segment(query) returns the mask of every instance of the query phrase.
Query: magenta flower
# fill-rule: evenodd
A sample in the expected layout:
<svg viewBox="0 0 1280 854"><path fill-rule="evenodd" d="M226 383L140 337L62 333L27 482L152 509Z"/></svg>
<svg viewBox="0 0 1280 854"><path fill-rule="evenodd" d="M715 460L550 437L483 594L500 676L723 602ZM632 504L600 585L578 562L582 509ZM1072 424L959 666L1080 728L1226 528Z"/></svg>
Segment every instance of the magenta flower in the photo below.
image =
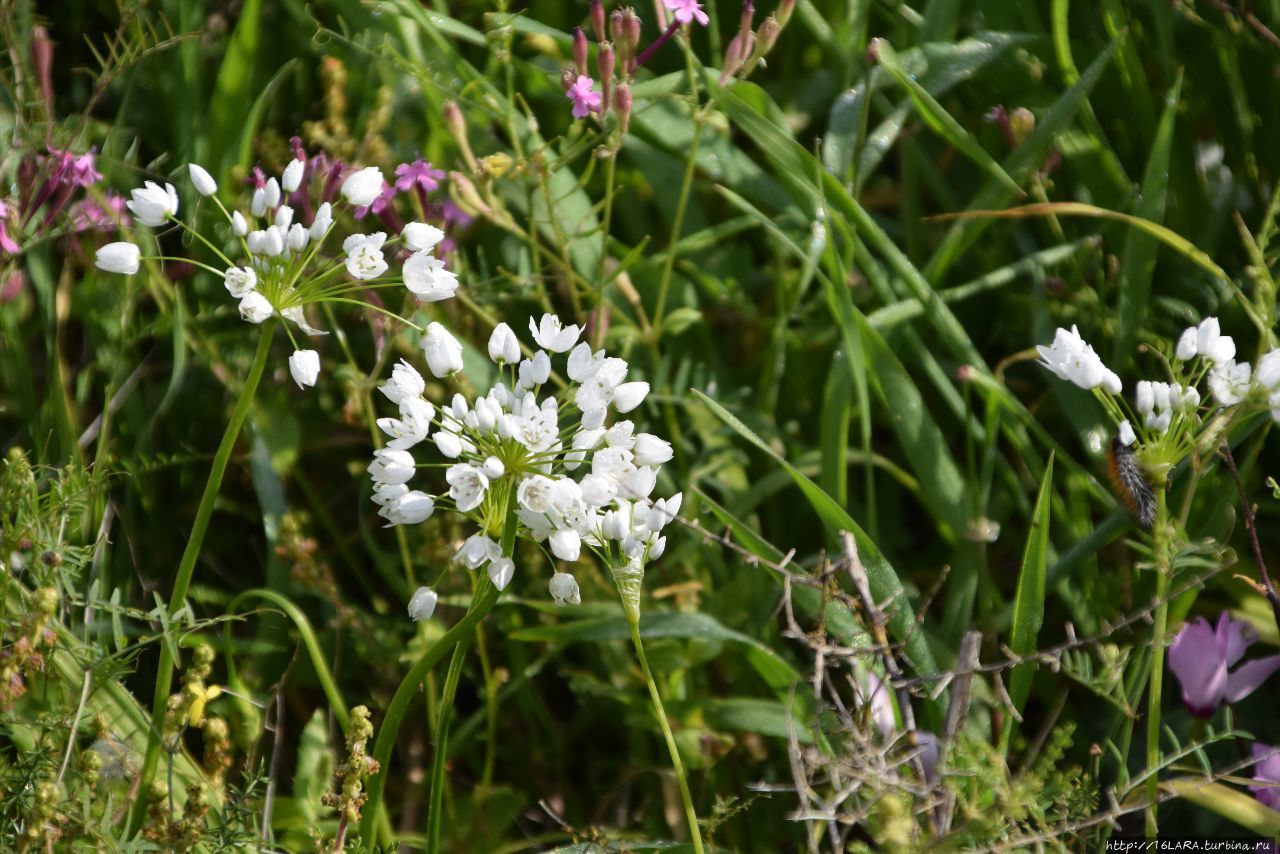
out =
<svg viewBox="0 0 1280 854"><path fill-rule="evenodd" d="M439 187L439 183L446 177L446 173L442 170L434 168L430 162L419 158L411 163L403 163L397 166L395 170L396 177L395 185L399 190L407 191L416 186L427 192L435 192Z"/></svg>
<svg viewBox="0 0 1280 854"><path fill-rule="evenodd" d="M95 198L85 198L72 208L71 216L75 231L80 232L89 230L114 231L118 225L127 226L131 224L131 219L128 215L124 198L113 193L107 193L104 199L107 206L103 207Z"/></svg>
<svg viewBox="0 0 1280 854"><path fill-rule="evenodd" d="M1258 801L1274 810L1280 810L1280 749L1254 741L1252 748L1253 757L1258 760L1255 766L1254 780L1269 785L1257 786L1249 786L1250 790Z"/></svg>
<svg viewBox="0 0 1280 854"><path fill-rule="evenodd" d="M1280 654L1250 661L1231 671L1227 670L1240 660L1256 636L1248 623L1231 619L1225 610L1214 628L1202 616L1184 624L1168 649L1168 664L1181 685L1183 701L1194 716L1209 718L1223 702L1235 702L1249 695L1280 667Z"/></svg>
<svg viewBox="0 0 1280 854"><path fill-rule="evenodd" d="M575 83L566 92L566 97L573 101L572 114L575 119L585 118L589 112L600 112L602 104L602 94L594 91L594 82L589 76L581 75L576 78Z"/></svg>
<svg viewBox="0 0 1280 854"><path fill-rule="evenodd" d="M665 7L674 13L675 20L681 24L687 24L694 21L703 26L708 26L709 18L702 8L702 4L696 0L664 0Z"/></svg>
<svg viewBox="0 0 1280 854"><path fill-rule="evenodd" d="M20 249L19 245L8 233L8 221L10 213L10 207L4 202L0 200L0 250L8 254L17 254Z"/></svg>
<svg viewBox="0 0 1280 854"><path fill-rule="evenodd" d="M50 155L55 164L54 174L59 181L70 186L87 187L102 179L102 175L96 171L94 164L94 154L92 150L77 156L68 151L63 151L49 147Z"/></svg>

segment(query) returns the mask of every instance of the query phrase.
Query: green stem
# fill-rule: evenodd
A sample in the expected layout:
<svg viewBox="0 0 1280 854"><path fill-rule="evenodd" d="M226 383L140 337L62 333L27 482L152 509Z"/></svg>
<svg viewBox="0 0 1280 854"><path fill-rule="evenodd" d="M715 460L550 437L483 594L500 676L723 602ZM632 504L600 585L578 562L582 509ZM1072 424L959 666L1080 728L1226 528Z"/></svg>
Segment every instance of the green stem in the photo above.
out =
<svg viewBox="0 0 1280 854"><path fill-rule="evenodd" d="M654 343L660 340L668 291L677 255L684 218L691 191L705 118L698 106L698 85L692 55L685 44L686 59L693 104L692 115L694 122L694 131L689 151L686 157L686 165L672 227L672 234L663 269L652 323Z"/></svg>
<svg viewBox="0 0 1280 854"><path fill-rule="evenodd" d="M460 638L454 649L447 673L437 717L434 739L434 752L432 766L428 814L427 847L429 854L437 854L440 850L440 839L443 820L443 796L445 785L445 763L449 725L453 716L455 696L467 651L470 645L473 635L469 633Z"/></svg>
<svg viewBox="0 0 1280 854"><path fill-rule="evenodd" d="M1168 552L1168 510L1164 483L1156 484L1157 510L1152 530L1157 573L1151 668L1149 681L1146 750L1146 763L1149 776L1146 782L1146 794L1148 805L1145 811L1145 827L1148 838L1154 838L1158 830L1156 811L1159 789L1158 769L1160 758L1161 706L1165 650L1164 644L1168 619L1168 594L1172 572Z"/></svg>
<svg viewBox="0 0 1280 854"><path fill-rule="evenodd" d="M609 253L608 246L612 215L615 185L616 163L620 151L615 148L610 154L606 168L606 191L602 229L601 254L596 287L596 301L595 308L596 316L593 349L603 346L605 316L604 291Z"/></svg>
<svg viewBox="0 0 1280 854"><path fill-rule="evenodd" d="M465 657L474 635L469 632L458 637L447 674L436 721L428 815L427 848L429 854L438 854L443 820L443 797L445 785L445 763L447 756L448 731L453 714L455 697ZM502 518L501 552L504 557L512 557L518 525L516 515L516 490L508 484L505 509ZM492 590L496 590L486 575L482 577L473 599L473 603Z"/></svg>
<svg viewBox="0 0 1280 854"><path fill-rule="evenodd" d="M214 458L191 532L182 556L168 603L168 612L172 616L183 606L208 527L226 468L265 368L276 323L275 319L270 319L263 325L253 362ZM162 642L153 700L152 721L141 777L143 784L141 791L145 792L158 763L161 746L161 730L172 681L173 658L170 644ZM144 798L140 797L135 803L135 815L140 818Z"/></svg>
<svg viewBox="0 0 1280 854"><path fill-rule="evenodd" d="M420 657L403 679L387 709L386 715L377 735L373 755L380 765L380 771L368 780L367 787L368 798L361 821L361 838L372 843L375 817L378 812L388 773L391 753L409 705L418 693L419 686L436 662L464 637L469 637L474 628L488 613L498 598L499 592L486 577L465 616L447 632Z"/></svg>
<svg viewBox="0 0 1280 854"><path fill-rule="evenodd" d="M682 761L664 710L658 690L647 660L639 629L638 613L634 619L628 614L632 640L639 660L661 729L663 733L676 775L695 854L704 854L699 826Z"/></svg>

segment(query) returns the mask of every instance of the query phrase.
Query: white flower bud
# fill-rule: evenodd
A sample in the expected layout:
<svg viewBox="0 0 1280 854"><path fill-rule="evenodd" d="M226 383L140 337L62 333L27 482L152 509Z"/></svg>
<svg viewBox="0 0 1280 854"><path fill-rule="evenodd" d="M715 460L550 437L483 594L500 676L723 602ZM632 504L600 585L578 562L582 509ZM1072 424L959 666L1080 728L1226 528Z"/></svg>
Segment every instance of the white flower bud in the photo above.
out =
<svg viewBox="0 0 1280 854"><path fill-rule="evenodd" d="M243 237L248 233L248 224L243 215L238 211L233 211L231 218L233 232L236 236Z"/></svg>
<svg viewBox="0 0 1280 854"><path fill-rule="evenodd" d="M216 183L210 174L202 167L192 162L189 166L189 173L191 180L197 191L203 196L211 196L217 191L217 187Z"/></svg>
<svg viewBox="0 0 1280 854"><path fill-rule="evenodd" d="M133 275L137 273L140 267L140 250L138 246L128 242L114 242L105 245L96 251L95 258L95 266L106 272L127 275Z"/></svg>
<svg viewBox="0 0 1280 854"><path fill-rule="evenodd" d="M377 167L368 167L354 172L346 178L341 187L340 193L350 204L356 207L368 207L381 193L385 182L382 174Z"/></svg>
<svg viewBox="0 0 1280 854"><path fill-rule="evenodd" d="M614 390L613 405L619 413L626 413L632 411L641 404L649 392L651 386L646 382L628 382L620 385Z"/></svg>
<svg viewBox="0 0 1280 854"><path fill-rule="evenodd" d="M312 224L309 229L309 233L312 240L318 240L322 239L329 228L332 224L332 211L330 203L324 202L317 210Z"/></svg>
<svg viewBox="0 0 1280 854"><path fill-rule="evenodd" d="M429 619L434 612L438 601L438 595L429 588L424 586L417 589L410 601L408 607L408 614L415 622Z"/></svg>
<svg viewBox="0 0 1280 854"><path fill-rule="evenodd" d="M513 364L520 360L520 352L519 343L512 329L504 322L498 324L494 329L488 343L488 352L491 360L499 364Z"/></svg>
<svg viewBox="0 0 1280 854"><path fill-rule="evenodd" d="M274 224L281 229L287 231L293 222L294 211L289 205L281 205L277 210L274 219Z"/></svg>
<svg viewBox="0 0 1280 854"><path fill-rule="evenodd" d="M276 179L273 177L267 180L264 195L267 209L274 208L280 204L281 198L280 186Z"/></svg>
<svg viewBox="0 0 1280 854"><path fill-rule="evenodd" d="M491 562L488 567L488 574L493 584L499 591L504 590L511 580L514 573L514 561L508 557L501 557Z"/></svg>
<svg viewBox="0 0 1280 854"><path fill-rule="evenodd" d="M429 368L435 377L444 378L462 369L463 365L461 344L438 322L431 322L422 344Z"/></svg>
<svg viewBox="0 0 1280 854"><path fill-rule="evenodd" d="M289 357L289 367L292 377L300 388L313 387L316 383L321 368L317 350L297 350Z"/></svg>
<svg viewBox="0 0 1280 854"><path fill-rule="evenodd" d="M495 456L489 456L485 461L482 467L482 471L491 481L501 478L505 472L505 466L502 461Z"/></svg>
<svg viewBox="0 0 1280 854"><path fill-rule="evenodd" d="M556 572L552 577L549 583L549 591L556 605L561 606L568 604L578 605L581 601L579 588L576 581L571 574Z"/></svg>
<svg viewBox="0 0 1280 854"><path fill-rule="evenodd" d="M406 247L412 252L431 250L444 239L445 233L437 227L422 222L410 222L402 228L401 236Z"/></svg>
<svg viewBox="0 0 1280 854"><path fill-rule="evenodd" d="M300 185L303 175L305 167L305 161L297 159L290 162L286 167L282 175L281 184L283 191L290 194L296 191Z"/></svg>

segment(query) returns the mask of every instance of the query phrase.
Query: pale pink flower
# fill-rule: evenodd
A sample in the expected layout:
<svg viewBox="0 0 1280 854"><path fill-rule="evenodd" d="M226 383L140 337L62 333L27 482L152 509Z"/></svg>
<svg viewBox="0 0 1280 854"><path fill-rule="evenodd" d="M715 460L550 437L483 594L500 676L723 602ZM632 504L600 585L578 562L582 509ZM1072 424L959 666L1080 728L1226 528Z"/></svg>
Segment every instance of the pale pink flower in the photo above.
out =
<svg viewBox="0 0 1280 854"><path fill-rule="evenodd" d="M681 24L689 24L692 20L703 26L708 26L709 18L702 8L702 4L696 0L664 0L665 7L674 13L675 20Z"/></svg>
<svg viewBox="0 0 1280 854"><path fill-rule="evenodd" d="M567 90L566 97L573 101L572 115L576 119L585 118L589 112L600 112L602 105L602 94L594 91L594 81L589 77L582 75L577 77L574 85Z"/></svg>

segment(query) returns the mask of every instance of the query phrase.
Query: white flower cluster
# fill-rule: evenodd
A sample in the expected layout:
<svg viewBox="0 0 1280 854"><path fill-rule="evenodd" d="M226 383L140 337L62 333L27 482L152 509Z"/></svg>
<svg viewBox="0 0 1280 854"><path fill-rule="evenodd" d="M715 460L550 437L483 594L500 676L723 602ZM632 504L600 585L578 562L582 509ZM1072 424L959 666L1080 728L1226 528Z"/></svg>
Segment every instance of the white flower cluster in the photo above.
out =
<svg viewBox="0 0 1280 854"><path fill-rule="evenodd" d="M1264 394L1273 419L1280 421L1280 349L1273 350L1262 357L1255 372L1249 363L1235 361L1237 349L1233 338L1222 334L1218 317L1210 317L1182 332L1175 347L1171 366L1175 381L1139 381L1135 387L1133 413L1140 417L1141 430L1150 437L1167 434L1183 417L1198 423L1202 397L1196 383L1205 380L1214 401L1220 407L1232 407L1246 400L1256 388ZM1073 326L1071 330L1057 329L1052 347L1037 346L1041 364L1060 378L1086 389L1099 389L1109 395L1118 395L1122 389L1120 381ZM1117 405L1115 409L1122 442L1127 446L1138 441L1139 435Z"/></svg>
<svg viewBox="0 0 1280 854"><path fill-rule="evenodd" d="M218 187L211 175L197 163L188 165L192 184L202 196L210 197L226 217L246 259L238 264L217 249L216 242L197 235L226 266L224 272L193 262L221 276L228 293L238 301L239 314L244 321L258 325L277 314L308 335L328 334L310 325L303 310L308 305L328 300L349 301L347 297L366 289L403 284L423 302L438 301L454 296L459 281L431 252L446 237L440 229L422 222L407 223L399 237L389 239L384 232L351 234L342 241L342 258L337 263L320 252L335 226L334 205L322 200L307 222L286 200L298 193L307 174L307 162L297 158L289 163L279 178L258 176L257 185L250 195L247 216L240 210L228 211L216 195ZM147 182L144 188L134 190L128 206L140 224L156 228L171 223L193 230L177 218L178 196L172 185ZM376 166L355 171L345 178L339 191L343 200L353 208L369 206L381 193L386 183ZM97 254L96 266L111 273L136 274L142 252L134 243L122 242L105 245ZM320 371L319 354L314 350L297 350L289 360L290 373L300 387L314 386ZM383 251L398 240L409 254L396 277L385 278L390 266ZM355 282L340 279L343 271Z"/></svg>
<svg viewBox="0 0 1280 854"><path fill-rule="evenodd" d="M502 590L510 582L515 565L498 544L507 525L517 525L516 534L542 543L561 561L576 562L585 546L611 568L626 566L638 573L665 550L664 528L680 511L681 494L651 502L661 466L672 458L672 445L657 436L637 431L631 420L610 419L609 411L625 415L642 403L650 388L646 382L627 382L628 363L578 341L581 329L549 314L528 326L539 349L525 359L513 330L503 322L494 329L488 344L489 355L499 366L499 381L473 401L457 393L446 406L425 400L426 380L409 362L400 361L380 391L399 408L398 417L379 418L378 425L390 439L368 468L375 485L373 499L390 525L415 524L430 518L438 506L449 506L476 522L481 530L467 539L454 559L473 571L485 567L495 586ZM430 372L439 379L461 370L461 346L442 325L432 323L422 344ZM434 495L408 486L418 467L410 451L422 443L434 444L444 463L446 491ZM549 583L550 594L558 605L579 603L578 582L568 572L556 572ZM567 386L548 394L552 354L566 354Z"/></svg>

